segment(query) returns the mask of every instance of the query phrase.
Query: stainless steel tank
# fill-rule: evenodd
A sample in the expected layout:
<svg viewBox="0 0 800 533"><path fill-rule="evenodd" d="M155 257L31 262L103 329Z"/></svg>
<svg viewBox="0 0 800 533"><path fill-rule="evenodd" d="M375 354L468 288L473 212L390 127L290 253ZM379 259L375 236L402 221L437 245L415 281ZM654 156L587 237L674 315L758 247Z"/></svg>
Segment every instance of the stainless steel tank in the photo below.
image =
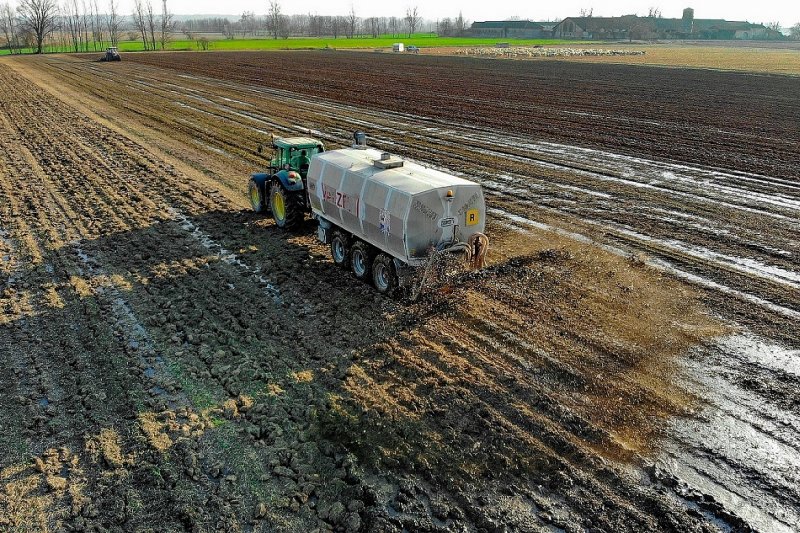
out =
<svg viewBox="0 0 800 533"><path fill-rule="evenodd" d="M409 265L416 266L424 263L431 250L444 248L458 242L468 242L471 236L485 231L486 212L482 190L478 184L371 149L360 146L321 153L313 158L307 175L309 196L313 214L325 222L340 227Z"/></svg>

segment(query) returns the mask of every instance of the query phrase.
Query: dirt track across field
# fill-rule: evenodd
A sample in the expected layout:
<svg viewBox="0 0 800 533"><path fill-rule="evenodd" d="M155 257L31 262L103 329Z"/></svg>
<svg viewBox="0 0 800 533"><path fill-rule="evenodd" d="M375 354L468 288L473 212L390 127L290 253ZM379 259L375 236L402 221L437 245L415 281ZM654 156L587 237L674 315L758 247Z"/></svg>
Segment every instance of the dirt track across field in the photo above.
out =
<svg viewBox="0 0 800 533"><path fill-rule="evenodd" d="M321 53L157 54L109 65L64 56L0 61L0 309L0 387L0 528L33 530L380 531L791 531L800 527L800 420L797 321L800 317L798 79L591 65L526 66L476 60ZM246 209L243 178L264 163L252 148L269 136L310 132L334 148L363 128L376 146L478 179L487 191L493 252L491 267L430 292L417 304L383 298L334 267L309 223L298 235L286 235ZM269 72L288 72L274 84Z"/></svg>

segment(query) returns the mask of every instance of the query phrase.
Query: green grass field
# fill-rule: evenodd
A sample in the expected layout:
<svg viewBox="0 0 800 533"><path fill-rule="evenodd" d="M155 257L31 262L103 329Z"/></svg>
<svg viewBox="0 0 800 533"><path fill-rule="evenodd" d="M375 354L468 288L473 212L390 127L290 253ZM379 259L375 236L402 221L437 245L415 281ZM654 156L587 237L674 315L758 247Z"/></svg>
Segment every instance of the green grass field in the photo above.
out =
<svg viewBox="0 0 800 533"><path fill-rule="evenodd" d="M407 46L414 45L422 48L443 47L478 46L493 45L499 41L508 42L512 45L522 46L563 44L569 41L546 39L533 40L456 37L439 37L428 34L417 34L409 38L405 36L401 37L357 38L349 39L344 37L300 38L278 39L265 38L247 39L213 39L209 41L209 50L272 50L333 48L344 49L366 49L389 48L393 43L402 42ZM196 40L176 39L168 44L168 50L198 50L199 46ZM124 41L119 43L119 49L123 52L143 51L142 41ZM55 47L48 47L47 52L70 52L72 49L59 49ZM8 50L0 49L0 55L9 54ZM25 49L24 53L32 53L31 49Z"/></svg>

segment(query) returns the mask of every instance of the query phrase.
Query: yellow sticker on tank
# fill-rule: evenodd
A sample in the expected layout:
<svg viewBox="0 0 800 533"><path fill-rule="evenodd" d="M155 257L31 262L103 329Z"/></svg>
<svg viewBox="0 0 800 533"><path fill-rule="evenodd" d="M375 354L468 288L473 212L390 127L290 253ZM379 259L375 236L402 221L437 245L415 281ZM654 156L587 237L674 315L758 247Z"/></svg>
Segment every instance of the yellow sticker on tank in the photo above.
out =
<svg viewBox="0 0 800 533"><path fill-rule="evenodd" d="M479 209L471 209L466 212L466 220L465 225L470 226L478 224L480 220Z"/></svg>

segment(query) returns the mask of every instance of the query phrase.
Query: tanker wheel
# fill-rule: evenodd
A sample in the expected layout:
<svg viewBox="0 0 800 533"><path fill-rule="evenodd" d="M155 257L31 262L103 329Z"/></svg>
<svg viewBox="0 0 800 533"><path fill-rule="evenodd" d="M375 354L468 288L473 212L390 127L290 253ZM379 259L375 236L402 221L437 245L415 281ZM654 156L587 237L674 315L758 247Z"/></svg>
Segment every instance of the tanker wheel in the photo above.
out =
<svg viewBox="0 0 800 533"><path fill-rule="evenodd" d="M352 246L350 252L350 266L352 271L356 278L362 281L369 281L371 272L372 256L373 255L371 247L363 241L356 241Z"/></svg>
<svg viewBox="0 0 800 533"><path fill-rule="evenodd" d="M350 244L349 239L346 234L338 230L333 232L331 239L331 255L334 263L341 268L346 269L350 266Z"/></svg>
<svg viewBox="0 0 800 533"><path fill-rule="evenodd" d="M393 293L398 285L398 278L395 265L393 258L381 252L375 259L372 266L372 280L375 287L379 293L388 295Z"/></svg>
<svg viewBox="0 0 800 533"><path fill-rule="evenodd" d="M279 182L274 182L270 191L270 206L275 224L282 229L290 229L295 227L302 221L304 214L301 193L286 191Z"/></svg>
<svg viewBox="0 0 800 533"><path fill-rule="evenodd" d="M262 189L255 180L251 179L248 186L248 196L250 203L251 207L255 213L261 213L265 211L265 207L264 202L262 196Z"/></svg>

